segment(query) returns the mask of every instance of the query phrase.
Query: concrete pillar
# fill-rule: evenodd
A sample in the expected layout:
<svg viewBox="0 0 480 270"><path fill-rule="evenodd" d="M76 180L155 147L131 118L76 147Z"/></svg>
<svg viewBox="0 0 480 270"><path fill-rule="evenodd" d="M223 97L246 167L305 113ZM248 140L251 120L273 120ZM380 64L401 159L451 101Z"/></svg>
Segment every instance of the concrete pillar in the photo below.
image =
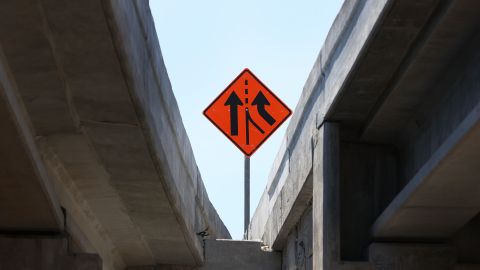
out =
<svg viewBox="0 0 480 270"><path fill-rule="evenodd" d="M329 270L333 269L334 265L340 261L339 232L339 177L340 159L339 155L340 145L338 124L325 122L320 128L316 137L314 137L313 170L313 269L320 270Z"/></svg>
<svg viewBox="0 0 480 270"><path fill-rule="evenodd" d="M32 237L8 236L2 236L0 239L0 270L90 270L102 270L102 263L100 257L94 254L73 254L68 252L68 244L66 238L44 237Z"/></svg>
<svg viewBox="0 0 480 270"><path fill-rule="evenodd" d="M340 185L340 247L341 259L345 261L364 261L368 260L367 252L372 239L371 234L371 228L376 219L390 202L397 193L397 171L396 150L390 146L351 142L342 141L340 147L341 166Z"/></svg>
<svg viewBox="0 0 480 270"><path fill-rule="evenodd" d="M374 265L376 270L454 270L456 258L453 248L449 246L445 245L413 244L403 244L375 243L370 245L369 252L369 260Z"/></svg>

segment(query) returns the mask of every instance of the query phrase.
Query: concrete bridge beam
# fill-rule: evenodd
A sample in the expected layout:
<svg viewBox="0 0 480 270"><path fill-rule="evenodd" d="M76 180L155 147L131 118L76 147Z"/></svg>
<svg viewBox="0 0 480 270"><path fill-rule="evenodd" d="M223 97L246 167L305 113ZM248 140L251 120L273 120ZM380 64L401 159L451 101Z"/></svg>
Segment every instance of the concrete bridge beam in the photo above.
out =
<svg viewBox="0 0 480 270"><path fill-rule="evenodd" d="M0 211L2 218L0 218L0 232L22 232L35 231L41 233L57 233L63 231L64 218L52 183L35 141L35 134L32 129L32 125L19 94L16 83L1 47L0 48L0 127L2 139L0 141L0 186Z"/></svg>

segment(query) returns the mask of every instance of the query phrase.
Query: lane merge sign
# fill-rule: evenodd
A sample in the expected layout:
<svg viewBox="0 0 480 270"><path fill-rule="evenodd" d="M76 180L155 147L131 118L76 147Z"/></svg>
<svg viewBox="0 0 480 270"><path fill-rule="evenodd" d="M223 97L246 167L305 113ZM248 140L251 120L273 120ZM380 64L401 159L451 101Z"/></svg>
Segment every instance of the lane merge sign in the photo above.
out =
<svg viewBox="0 0 480 270"><path fill-rule="evenodd" d="M203 112L206 117L249 158L277 129L291 114L291 110L264 84L248 69L244 69L220 94Z"/></svg>

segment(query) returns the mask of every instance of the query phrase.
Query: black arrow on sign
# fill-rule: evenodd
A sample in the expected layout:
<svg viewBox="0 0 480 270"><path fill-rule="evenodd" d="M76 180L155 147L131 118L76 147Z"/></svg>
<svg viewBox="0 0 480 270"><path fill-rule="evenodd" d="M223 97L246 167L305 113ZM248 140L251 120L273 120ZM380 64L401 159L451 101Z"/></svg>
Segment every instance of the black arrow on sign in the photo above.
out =
<svg viewBox="0 0 480 270"><path fill-rule="evenodd" d="M259 91L257 95L254 100L253 99L252 105L257 105L257 108L258 112L263 119L270 125L273 125L276 121L265 109L265 105L270 105L269 101L267 99L261 91Z"/></svg>
<svg viewBox="0 0 480 270"><path fill-rule="evenodd" d="M243 105L243 104L237 94L233 91L227 99L224 105L226 106L230 106L230 117L231 129L230 133L233 137L234 136L238 135L238 106Z"/></svg>

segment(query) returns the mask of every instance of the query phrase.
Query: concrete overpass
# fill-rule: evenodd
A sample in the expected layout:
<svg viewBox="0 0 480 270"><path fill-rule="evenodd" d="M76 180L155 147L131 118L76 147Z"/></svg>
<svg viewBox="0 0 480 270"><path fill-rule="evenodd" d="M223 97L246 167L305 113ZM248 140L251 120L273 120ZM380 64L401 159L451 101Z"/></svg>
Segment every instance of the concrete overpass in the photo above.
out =
<svg viewBox="0 0 480 270"><path fill-rule="evenodd" d="M269 181L249 228L250 241L233 241L209 200L191 150L165 68L147 1L113 0L62 1L58 0L2 0L0 4L0 162L0 269L91 269L132 270L301 269L480 269L480 123L480 50L480 2L473 0L346 0L336 19L308 79L272 169Z"/></svg>
<svg viewBox="0 0 480 270"><path fill-rule="evenodd" d="M439 1L360 0L345 2L333 25L306 84L271 172L269 182L251 223L249 234L252 239L260 239L276 250L283 250L283 269L480 269L480 121L480 52L480 2L466 0Z"/></svg>
<svg viewBox="0 0 480 270"><path fill-rule="evenodd" d="M97 253L103 263L103 269L121 269L150 266L162 269L170 265L196 266L204 263L203 239L197 233L207 230L210 238L231 238L229 233L210 202L196 164L167 75L147 1L108 1L6 0L0 2L0 122L2 134L0 145L0 159L3 165L0 170L0 231L4 236L0 242L0 269L25 269L19 266L29 258L41 253L78 258L75 253ZM31 262L38 267L46 259L38 258ZM14 236L23 240L12 241ZM73 264L64 269L78 267ZM67 244L68 252L62 250Z"/></svg>

